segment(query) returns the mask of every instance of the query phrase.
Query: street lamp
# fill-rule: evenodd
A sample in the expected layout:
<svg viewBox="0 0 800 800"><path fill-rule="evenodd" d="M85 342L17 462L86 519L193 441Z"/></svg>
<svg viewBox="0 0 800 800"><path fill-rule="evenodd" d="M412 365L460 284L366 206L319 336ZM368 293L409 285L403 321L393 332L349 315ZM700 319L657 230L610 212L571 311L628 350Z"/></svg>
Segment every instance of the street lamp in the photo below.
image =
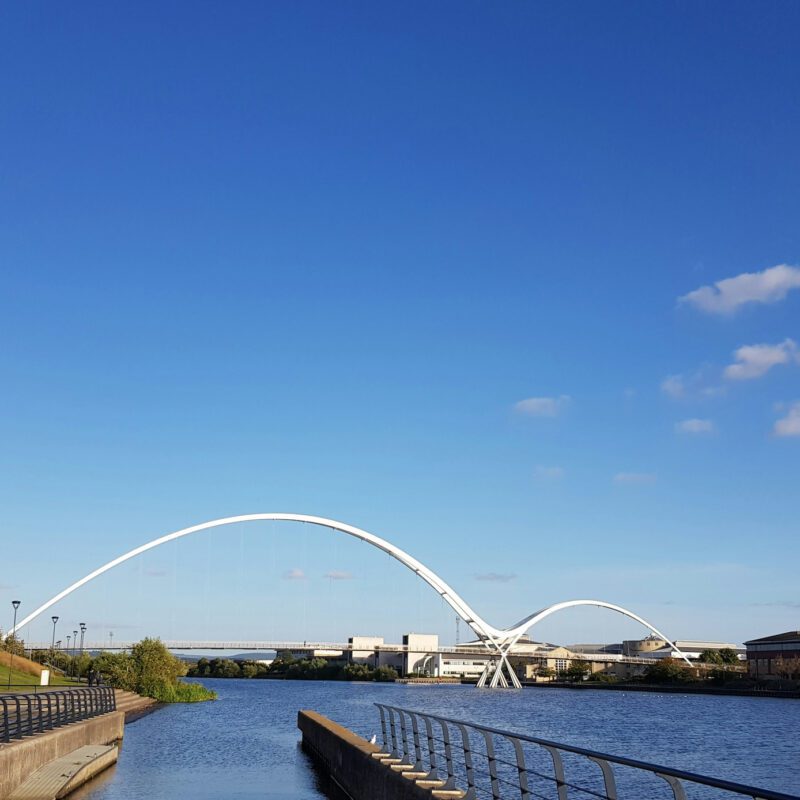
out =
<svg viewBox="0 0 800 800"><path fill-rule="evenodd" d="M75 666L75 657L77 646L77 637L78 631L74 629L73 633L72 648L72 669L71 671L74 678L76 671Z"/></svg>
<svg viewBox="0 0 800 800"><path fill-rule="evenodd" d="M113 638L114 634L113 631L109 631L109 638L110 642L109 647L110 650L113 649Z"/></svg>
<svg viewBox="0 0 800 800"><path fill-rule="evenodd" d="M56 624L60 618L57 616L52 616L53 629L51 647L51 651L55 651L55 640Z"/></svg>
<svg viewBox="0 0 800 800"><path fill-rule="evenodd" d="M78 666L78 680L81 676L80 674L80 670L82 663L82 658L84 654L84 638L87 627L85 622L81 622L80 625L81 632L80 651L81 662Z"/></svg>
<svg viewBox="0 0 800 800"><path fill-rule="evenodd" d="M13 600L12 604L14 611L13 616L12 635L14 636L14 640L12 643L12 648L10 654L9 669L8 688L10 689L11 685L12 671L14 650L14 646L16 639L16 625L17 611L21 603L19 600Z"/></svg>

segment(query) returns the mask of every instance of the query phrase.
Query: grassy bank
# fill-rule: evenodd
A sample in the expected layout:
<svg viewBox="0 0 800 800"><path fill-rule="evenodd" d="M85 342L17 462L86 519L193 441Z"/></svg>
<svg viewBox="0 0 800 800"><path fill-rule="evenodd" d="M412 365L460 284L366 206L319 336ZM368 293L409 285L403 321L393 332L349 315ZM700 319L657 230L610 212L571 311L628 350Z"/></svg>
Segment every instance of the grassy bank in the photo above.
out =
<svg viewBox="0 0 800 800"><path fill-rule="evenodd" d="M39 686L39 677L13 669L0 665L0 692L9 684L9 672L12 686ZM49 686L64 686L75 685L75 682L67 679L60 675L51 673Z"/></svg>

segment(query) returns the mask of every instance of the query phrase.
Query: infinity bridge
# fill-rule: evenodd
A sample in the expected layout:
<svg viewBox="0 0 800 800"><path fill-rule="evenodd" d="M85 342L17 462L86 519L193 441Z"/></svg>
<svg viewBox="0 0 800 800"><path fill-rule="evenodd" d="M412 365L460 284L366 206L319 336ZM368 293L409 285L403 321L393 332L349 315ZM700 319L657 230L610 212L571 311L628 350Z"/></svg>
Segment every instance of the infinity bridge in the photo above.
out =
<svg viewBox="0 0 800 800"><path fill-rule="evenodd" d="M11 629L11 633L15 633L59 601L98 576L129 559L168 542L197 532L239 523L261 521L284 521L310 524L343 533L365 542L390 555L416 574L437 592L441 597L472 629L486 652L492 656L478 682L478 686L509 687L509 681L515 688L521 688L521 684L507 657L519 639L534 625L554 613L567 608L579 606L592 606L609 609L637 621L665 641L689 663L688 659L671 640L643 618L622 607L602 600L588 599L570 600L554 604L536 612L507 628L497 628L486 621L451 587L437 574L406 552L386 540L359 528L327 518L300 514L278 513L260 513L223 518L188 527L163 536L138 547L110 561L64 589L42 605Z"/></svg>

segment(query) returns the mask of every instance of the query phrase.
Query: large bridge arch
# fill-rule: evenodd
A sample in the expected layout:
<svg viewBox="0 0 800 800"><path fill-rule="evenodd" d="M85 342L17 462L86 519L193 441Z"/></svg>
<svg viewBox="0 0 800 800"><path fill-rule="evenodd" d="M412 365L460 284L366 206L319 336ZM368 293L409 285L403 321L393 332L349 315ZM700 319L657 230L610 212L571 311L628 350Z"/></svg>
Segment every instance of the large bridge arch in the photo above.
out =
<svg viewBox="0 0 800 800"><path fill-rule="evenodd" d="M504 666L514 686L520 687L519 682L508 661L508 653L521 636L538 622L550 615L565 608L584 605L601 607L618 612L642 624L669 644L689 663L685 655L666 637L646 620L620 606L597 600L572 600L554 604L527 617L515 625L505 629L493 627L473 610L468 603L437 574L408 553L384 539L357 527L328 518L310 515L285 513L260 513L220 518L172 532L133 549L104 564L59 592L20 621L10 632L14 634L61 600L97 577L130 559L168 542L202 531L239 523L259 521L283 521L305 523L327 528L351 536L368 543L391 556L415 573L438 593L442 598L470 627L491 653L500 659L490 685L508 685L503 673ZM484 684L489 675L488 666L479 686Z"/></svg>

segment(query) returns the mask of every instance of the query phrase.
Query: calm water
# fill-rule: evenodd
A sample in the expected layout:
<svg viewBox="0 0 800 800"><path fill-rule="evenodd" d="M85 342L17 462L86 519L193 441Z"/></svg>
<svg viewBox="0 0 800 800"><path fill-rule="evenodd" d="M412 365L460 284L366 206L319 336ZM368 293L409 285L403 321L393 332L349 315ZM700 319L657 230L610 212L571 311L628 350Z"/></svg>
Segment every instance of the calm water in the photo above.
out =
<svg viewBox="0 0 800 800"><path fill-rule="evenodd" d="M375 700L517 730L537 736L800 795L800 700L564 690L481 691L467 686L417 686L288 681L206 680L220 695L214 703L168 706L127 726L119 764L76 795L81 800L180 800L324 797L306 758L297 746L296 711L303 708L317 710L368 738L380 729Z"/></svg>

